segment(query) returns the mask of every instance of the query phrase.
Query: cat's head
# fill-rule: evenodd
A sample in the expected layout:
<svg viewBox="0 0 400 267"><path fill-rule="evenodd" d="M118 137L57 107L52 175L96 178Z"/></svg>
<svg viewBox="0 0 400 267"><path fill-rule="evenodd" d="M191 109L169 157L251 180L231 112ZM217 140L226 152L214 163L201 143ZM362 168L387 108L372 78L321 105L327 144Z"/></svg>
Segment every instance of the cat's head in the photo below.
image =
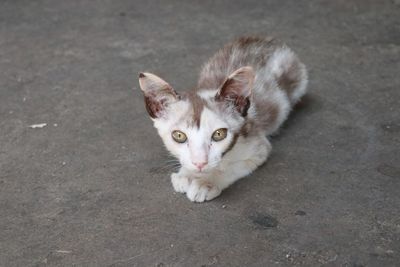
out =
<svg viewBox="0 0 400 267"><path fill-rule="evenodd" d="M139 80L140 86L144 94L146 108L167 149L178 158L182 166L187 170L201 174L209 172L218 166L222 158L235 144L244 124L250 106L252 85L254 78L252 67L243 67L230 74L219 88L209 88L190 91L179 95L167 82L152 73L139 73Z"/></svg>

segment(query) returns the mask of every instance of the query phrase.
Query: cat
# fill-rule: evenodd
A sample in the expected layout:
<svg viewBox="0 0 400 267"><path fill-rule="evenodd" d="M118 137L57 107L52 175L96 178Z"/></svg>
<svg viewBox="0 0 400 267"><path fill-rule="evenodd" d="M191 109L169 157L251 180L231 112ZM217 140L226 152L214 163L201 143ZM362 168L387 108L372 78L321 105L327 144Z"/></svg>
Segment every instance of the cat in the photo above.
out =
<svg viewBox="0 0 400 267"><path fill-rule="evenodd" d="M288 116L292 107L306 92L308 77L306 67L292 50L279 40L268 37L241 37L227 44L204 64L196 89L179 94L165 81L152 73L139 73L139 85L143 92L146 108L168 151L179 160L181 167L178 173L171 173L171 181L175 191L185 193L188 199L194 202L210 201L220 195L222 191L239 179L248 175L265 162L271 151L271 145L267 137L275 133Z"/></svg>

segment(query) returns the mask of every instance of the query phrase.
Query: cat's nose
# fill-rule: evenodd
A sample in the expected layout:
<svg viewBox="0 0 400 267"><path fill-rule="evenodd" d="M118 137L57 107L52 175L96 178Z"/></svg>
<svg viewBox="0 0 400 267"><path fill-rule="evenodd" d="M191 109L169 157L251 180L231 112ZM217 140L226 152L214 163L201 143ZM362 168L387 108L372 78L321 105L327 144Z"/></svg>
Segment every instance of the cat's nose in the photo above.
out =
<svg viewBox="0 0 400 267"><path fill-rule="evenodd" d="M206 166L208 162L192 162L193 164L194 165L201 171L204 166Z"/></svg>

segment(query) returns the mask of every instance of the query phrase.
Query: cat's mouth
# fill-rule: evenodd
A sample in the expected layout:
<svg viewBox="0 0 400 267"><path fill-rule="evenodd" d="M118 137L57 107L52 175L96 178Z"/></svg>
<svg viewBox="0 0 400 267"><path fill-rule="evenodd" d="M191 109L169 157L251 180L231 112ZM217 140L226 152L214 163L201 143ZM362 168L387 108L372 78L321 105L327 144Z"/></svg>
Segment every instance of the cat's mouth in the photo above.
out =
<svg viewBox="0 0 400 267"><path fill-rule="evenodd" d="M210 172L210 170L200 169L202 170L196 169L196 173L201 174L206 174Z"/></svg>
<svg viewBox="0 0 400 267"><path fill-rule="evenodd" d="M196 172L192 173L192 178L197 179L203 179L209 177L210 173L211 172L206 173L208 172L200 171L202 172Z"/></svg>

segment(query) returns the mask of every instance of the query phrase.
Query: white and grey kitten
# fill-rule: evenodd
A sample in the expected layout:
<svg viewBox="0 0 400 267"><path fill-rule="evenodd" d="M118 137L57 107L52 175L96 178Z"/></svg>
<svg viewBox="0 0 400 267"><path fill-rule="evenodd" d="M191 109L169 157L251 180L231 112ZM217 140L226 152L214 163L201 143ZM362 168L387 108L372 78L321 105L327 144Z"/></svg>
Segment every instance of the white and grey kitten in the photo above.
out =
<svg viewBox="0 0 400 267"><path fill-rule="evenodd" d="M140 73L139 82L144 95L147 110L167 149L180 160L181 168L178 173L172 173L171 180L175 191L185 193L191 201L199 202L214 199L226 188L237 180L248 175L266 161L271 151L271 145L267 137L275 132L286 119L291 108L306 92L307 72L304 65L286 45L272 38L242 37L226 45L203 66L196 89L179 94L165 81L151 73Z"/></svg>

